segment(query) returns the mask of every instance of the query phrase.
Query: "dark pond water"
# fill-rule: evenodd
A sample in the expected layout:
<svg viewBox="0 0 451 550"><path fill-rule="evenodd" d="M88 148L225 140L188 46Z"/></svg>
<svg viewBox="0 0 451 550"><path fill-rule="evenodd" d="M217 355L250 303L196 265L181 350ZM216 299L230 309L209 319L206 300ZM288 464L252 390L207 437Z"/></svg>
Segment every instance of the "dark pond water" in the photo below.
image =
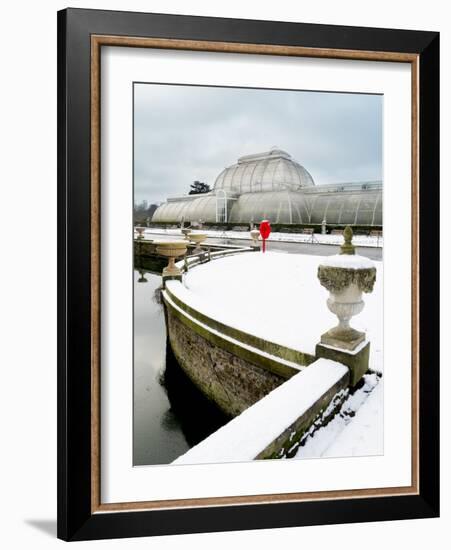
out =
<svg viewBox="0 0 451 550"><path fill-rule="evenodd" d="M169 463L225 424L229 419L201 394L184 373L174 357L167 339L163 306L160 302L159 291L161 284L161 271L165 263L158 260L136 259L134 274L134 406L133 429L133 464L138 465L165 464Z"/></svg>

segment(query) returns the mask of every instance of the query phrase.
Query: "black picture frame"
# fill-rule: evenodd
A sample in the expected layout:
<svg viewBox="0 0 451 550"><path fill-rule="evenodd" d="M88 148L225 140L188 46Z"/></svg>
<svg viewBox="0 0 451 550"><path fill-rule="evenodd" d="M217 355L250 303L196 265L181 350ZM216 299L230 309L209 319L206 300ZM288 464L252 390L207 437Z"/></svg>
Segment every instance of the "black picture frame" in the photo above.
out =
<svg viewBox="0 0 451 550"><path fill-rule="evenodd" d="M439 515L439 185L439 33L431 32L338 26L77 9L66 9L58 13L58 537L65 540L79 540L281 527L435 517ZM418 281L419 365L420 373L418 391L419 415L419 489L416 495L383 496L291 502L282 502L147 510L95 512L92 507L92 447L94 443L91 437L92 359L91 198L91 41L92 35L154 38L303 47L358 52L395 52L416 55L418 60L418 173L419 229L418 233L419 269Z"/></svg>

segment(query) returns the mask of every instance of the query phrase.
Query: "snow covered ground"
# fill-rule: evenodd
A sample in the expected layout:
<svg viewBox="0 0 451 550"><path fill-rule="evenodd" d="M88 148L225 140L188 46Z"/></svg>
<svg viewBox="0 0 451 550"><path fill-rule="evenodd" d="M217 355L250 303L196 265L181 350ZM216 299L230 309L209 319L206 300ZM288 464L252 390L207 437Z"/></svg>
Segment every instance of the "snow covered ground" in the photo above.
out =
<svg viewBox="0 0 451 550"><path fill-rule="evenodd" d="M171 281L167 283L170 291L192 307L225 324L284 346L314 355L316 346L322 334L337 324L337 319L328 309L326 303L328 292L321 286L317 277L317 269L322 260L320 256L268 252L264 253L251 253L229 256L195 267L184 276L183 285ZM370 368L382 372L382 295L383 267L382 262L373 262L377 269L376 281L373 293L364 295L365 306L361 314L353 318L350 325L359 330L364 330L371 343Z"/></svg>
<svg viewBox="0 0 451 550"><path fill-rule="evenodd" d="M328 309L326 303L328 292L321 286L317 277L318 266L326 258L315 256L267 252L266 254L252 253L230 256L195 267L185 275L182 284L176 281L167 281L170 291L192 307L221 322L273 342L314 355L315 347L323 333L337 324L337 319ZM383 395L381 378L373 374L365 377L365 385L346 399L339 414L330 423L311 434L299 450L296 458L309 458L321 456L346 456L383 454ZM373 262L377 269L376 281L373 293L363 295L365 306L362 312L351 320L351 326L359 330L364 330L371 343L370 360L370 369L378 373L383 372L383 262Z"/></svg>
<svg viewBox="0 0 451 550"><path fill-rule="evenodd" d="M324 359L320 359L310 366L288 380L197 445L175 460L173 464L198 464L203 463L247 461L252 460L271 444L277 437L292 426L296 421L300 417L314 405L316 401L344 376L347 371L346 367L336 362ZM251 432L253 437L248 437Z"/></svg>
<svg viewBox="0 0 451 550"><path fill-rule="evenodd" d="M276 242L307 243L312 243L312 236L300 234L272 232L268 240ZM249 232L245 231L222 231L203 229L199 232L206 233L209 237L229 239L231 240L238 239L247 239L251 240ZM352 242L357 246L374 247L383 247L383 237L377 237L363 236L355 235ZM182 237L180 229L150 228L146 228L144 233L151 239L153 235L158 237L173 236ZM343 237L340 235L327 235L315 234L313 237L313 243L320 244L341 245L343 242Z"/></svg>
<svg viewBox="0 0 451 550"><path fill-rule="evenodd" d="M325 457L356 456L370 456L383 454L383 379L375 374L366 374L364 378L364 385L347 398L334 418L327 425L318 427L312 426L310 433L305 439L304 445L299 448L296 455L297 459Z"/></svg>

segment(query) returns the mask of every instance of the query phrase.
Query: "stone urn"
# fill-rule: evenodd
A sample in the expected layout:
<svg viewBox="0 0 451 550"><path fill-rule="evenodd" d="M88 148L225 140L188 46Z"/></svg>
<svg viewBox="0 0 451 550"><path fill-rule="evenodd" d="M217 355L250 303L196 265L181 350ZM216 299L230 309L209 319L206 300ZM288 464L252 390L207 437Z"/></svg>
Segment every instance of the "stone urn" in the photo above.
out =
<svg viewBox="0 0 451 550"><path fill-rule="evenodd" d="M253 246L255 248L259 248L259 245L258 240L260 235L260 231L257 229L253 229L250 231L250 235L252 239L253 243L252 247Z"/></svg>
<svg viewBox="0 0 451 550"><path fill-rule="evenodd" d="M189 240L189 234L191 233L191 229L187 228L182 228L181 231L182 234L184 235L185 239Z"/></svg>
<svg viewBox="0 0 451 550"><path fill-rule="evenodd" d="M184 241L159 241L155 242L156 246L156 253L169 259L168 266L163 269L163 276L181 276L181 271L175 264L175 259L186 254L187 248L187 243Z"/></svg>
<svg viewBox="0 0 451 550"><path fill-rule="evenodd" d="M142 239L144 238L144 234L145 228L143 227L137 226L139 227L135 227L135 229L138 234L138 239Z"/></svg>
<svg viewBox="0 0 451 550"><path fill-rule="evenodd" d="M207 236L205 233L198 233L190 232L188 236L190 242L196 245L195 249L193 250L193 254L198 254L202 253L202 249L200 245L202 242L206 240Z"/></svg>
<svg viewBox="0 0 451 550"><path fill-rule="evenodd" d="M355 250L352 244L352 229L348 226L344 232L345 241L341 248L341 254L324 258L318 269L318 277L320 282L330 293L327 302L328 309L337 316L339 321L338 325L321 336L321 343L334 347L347 350L355 350L365 339L365 334L356 330L349 325L352 317L359 314L364 308L362 297L363 292L368 293L372 292L376 278L376 269L373 262L367 258L355 254Z"/></svg>

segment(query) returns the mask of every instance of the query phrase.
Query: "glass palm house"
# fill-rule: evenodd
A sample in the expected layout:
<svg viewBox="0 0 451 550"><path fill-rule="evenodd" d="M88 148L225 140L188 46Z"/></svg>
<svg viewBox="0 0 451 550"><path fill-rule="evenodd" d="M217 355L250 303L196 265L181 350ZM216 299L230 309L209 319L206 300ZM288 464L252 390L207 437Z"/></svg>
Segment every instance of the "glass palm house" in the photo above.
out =
<svg viewBox="0 0 451 550"><path fill-rule="evenodd" d="M198 195L189 195L171 198L157 208L152 217L152 222L173 223L197 222L208 223L258 223L264 218L275 224L320 224L324 221L328 224L350 224L370 226L382 226L382 181L377 181L316 185L310 173L286 152L279 149L273 149L267 152L243 156L234 164L226 168L217 176L212 191Z"/></svg>

